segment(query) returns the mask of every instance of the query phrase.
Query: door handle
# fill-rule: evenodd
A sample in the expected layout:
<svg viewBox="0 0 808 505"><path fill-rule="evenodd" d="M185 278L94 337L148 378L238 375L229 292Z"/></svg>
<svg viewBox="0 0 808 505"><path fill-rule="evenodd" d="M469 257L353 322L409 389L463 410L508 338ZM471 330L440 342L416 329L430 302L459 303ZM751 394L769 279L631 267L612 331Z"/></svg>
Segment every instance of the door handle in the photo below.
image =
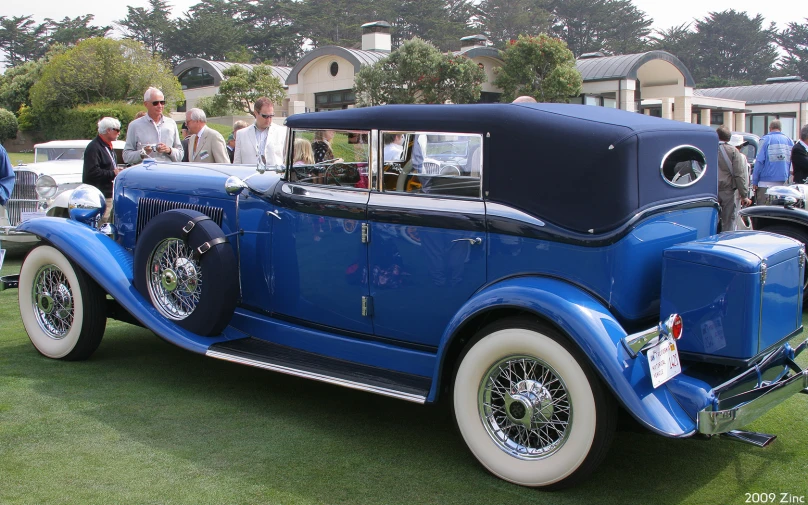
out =
<svg viewBox="0 0 808 505"><path fill-rule="evenodd" d="M276 218L280 220L282 219L278 213L278 211L267 211L266 214L269 215L273 216Z"/></svg>
<svg viewBox="0 0 808 505"><path fill-rule="evenodd" d="M468 241L470 245L478 245L482 243L482 239L480 237L477 237L473 238L466 238L456 239L451 242L457 242Z"/></svg>

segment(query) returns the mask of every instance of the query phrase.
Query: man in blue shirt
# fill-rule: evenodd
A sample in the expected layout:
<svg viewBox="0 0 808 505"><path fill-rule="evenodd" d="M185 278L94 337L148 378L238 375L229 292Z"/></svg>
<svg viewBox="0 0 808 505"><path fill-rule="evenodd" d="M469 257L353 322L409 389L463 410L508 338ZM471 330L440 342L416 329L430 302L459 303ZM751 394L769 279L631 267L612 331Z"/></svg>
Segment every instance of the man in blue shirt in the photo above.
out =
<svg viewBox="0 0 808 505"><path fill-rule="evenodd" d="M781 132L782 126L780 120L773 120L769 126L769 133L761 139L760 147L757 153L752 182L752 186L755 193L756 204L767 204L766 192L769 187L788 184L790 173L790 158L793 141Z"/></svg>
<svg viewBox="0 0 808 505"><path fill-rule="evenodd" d="M15 181L15 174L6 151L1 144L0 146L0 206L5 206L11 195ZM0 251L0 268L2 267L3 259L3 253Z"/></svg>

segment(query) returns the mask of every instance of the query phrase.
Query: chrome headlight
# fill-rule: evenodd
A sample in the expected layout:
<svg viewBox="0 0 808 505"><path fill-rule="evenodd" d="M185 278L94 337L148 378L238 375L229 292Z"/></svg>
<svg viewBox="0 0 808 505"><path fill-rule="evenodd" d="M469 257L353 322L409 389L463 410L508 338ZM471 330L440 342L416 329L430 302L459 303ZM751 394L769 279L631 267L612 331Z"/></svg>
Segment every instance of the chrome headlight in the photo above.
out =
<svg viewBox="0 0 808 505"><path fill-rule="evenodd" d="M102 192L93 186L84 183L73 190L68 202L68 211L70 218L79 222L86 224L96 229L99 221L106 211L106 201Z"/></svg>
<svg viewBox="0 0 808 505"><path fill-rule="evenodd" d="M35 189L39 197L43 199L49 199L53 198L56 194L58 189L58 185L52 177L48 175L43 175L36 180Z"/></svg>

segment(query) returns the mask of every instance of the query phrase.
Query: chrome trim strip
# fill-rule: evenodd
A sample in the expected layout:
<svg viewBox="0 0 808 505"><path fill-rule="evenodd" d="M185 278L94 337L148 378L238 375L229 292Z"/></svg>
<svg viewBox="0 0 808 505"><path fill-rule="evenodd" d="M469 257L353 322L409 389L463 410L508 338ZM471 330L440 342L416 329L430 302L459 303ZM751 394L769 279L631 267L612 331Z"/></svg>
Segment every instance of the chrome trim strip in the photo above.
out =
<svg viewBox="0 0 808 505"><path fill-rule="evenodd" d="M358 390L364 391L417 403L423 404L427 401L425 396L417 395L369 385L347 380L314 373L274 364L266 363L220 352L208 350L206 356L232 362L264 369L304 378L310 379Z"/></svg>
<svg viewBox="0 0 808 505"><path fill-rule="evenodd" d="M367 189L362 189L333 186L303 185L301 184L284 182L281 187L283 193L293 196L335 202L347 202L359 204L366 204L369 193Z"/></svg>
<svg viewBox="0 0 808 505"><path fill-rule="evenodd" d="M480 199L471 200L455 199L435 197L424 198L422 194L403 194L381 193L372 193L368 205L372 207L385 208L432 211L440 213L458 213L484 216L486 211L485 203Z"/></svg>
<svg viewBox="0 0 808 505"><path fill-rule="evenodd" d="M656 345L659 341L659 336L667 337L671 335L674 322L678 314L671 314L666 320L661 322L655 327L626 336L621 341L629 354L634 358L642 351L649 347Z"/></svg>
<svg viewBox="0 0 808 505"><path fill-rule="evenodd" d="M541 220L521 211L509 206L492 202L486 202L486 211L487 215L495 216L526 223L535 226L544 227L545 223Z"/></svg>
<svg viewBox="0 0 808 505"><path fill-rule="evenodd" d="M808 388L808 370L804 370L785 381L761 388L761 396L736 407L730 409L715 411L707 410L711 407L698 412L697 429L699 433L711 435L722 433L746 426L777 405L794 395Z"/></svg>

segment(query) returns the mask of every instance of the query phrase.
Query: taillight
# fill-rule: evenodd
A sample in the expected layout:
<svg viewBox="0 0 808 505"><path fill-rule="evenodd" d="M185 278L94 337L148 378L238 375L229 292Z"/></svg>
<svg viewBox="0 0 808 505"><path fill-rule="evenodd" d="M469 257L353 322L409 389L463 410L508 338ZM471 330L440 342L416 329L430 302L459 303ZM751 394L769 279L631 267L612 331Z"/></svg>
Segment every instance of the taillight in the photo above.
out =
<svg viewBox="0 0 808 505"><path fill-rule="evenodd" d="M680 339L682 335L683 328L682 317L675 313L672 317L672 322L670 330L670 335L676 340Z"/></svg>

